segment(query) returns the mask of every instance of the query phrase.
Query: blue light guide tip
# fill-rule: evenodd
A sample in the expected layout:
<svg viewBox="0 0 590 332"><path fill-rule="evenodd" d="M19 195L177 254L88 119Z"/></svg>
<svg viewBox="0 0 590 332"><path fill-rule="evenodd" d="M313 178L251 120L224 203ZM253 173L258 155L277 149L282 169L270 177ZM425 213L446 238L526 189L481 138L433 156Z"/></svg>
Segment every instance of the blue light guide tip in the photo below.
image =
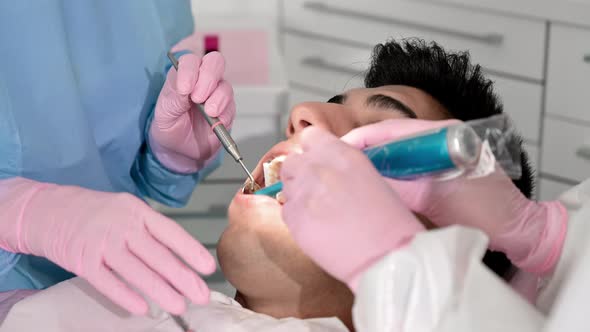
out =
<svg viewBox="0 0 590 332"><path fill-rule="evenodd" d="M283 187L283 186L282 182L277 182L277 183L261 189L255 192L254 194L257 195L262 195L269 196L274 198L278 193L282 191Z"/></svg>

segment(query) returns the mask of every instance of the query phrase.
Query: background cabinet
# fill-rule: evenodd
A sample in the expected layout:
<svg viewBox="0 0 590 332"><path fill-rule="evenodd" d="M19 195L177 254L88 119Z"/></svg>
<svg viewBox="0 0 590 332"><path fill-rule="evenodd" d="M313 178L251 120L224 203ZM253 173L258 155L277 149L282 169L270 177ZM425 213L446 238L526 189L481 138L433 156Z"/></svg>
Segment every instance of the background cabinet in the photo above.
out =
<svg viewBox="0 0 590 332"><path fill-rule="evenodd" d="M537 197L547 199L556 197L562 190L590 177L590 104L585 100L590 93L590 27L570 26L562 21L569 16L561 9L550 11L546 1L539 2L537 10L519 11L522 5L514 5L512 13L508 4L504 10L490 1L435 0L427 1L393 0L369 0L365 1L341 0L282 0L281 38L290 90L289 105L311 100L324 101L343 90L362 86L363 71L368 67L372 47L391 38L419 37L429 41L436 41L447 49L470 51L473 62L481 65L489 78L494 81L495 90L503 102L505 111L511 116L525 140L525 146L537 171ZM571 10L585 5L578 3L565 6ZM580 20L580 14L571 12L572 21ZM590 3L586 8L590 25Z"/></svg>

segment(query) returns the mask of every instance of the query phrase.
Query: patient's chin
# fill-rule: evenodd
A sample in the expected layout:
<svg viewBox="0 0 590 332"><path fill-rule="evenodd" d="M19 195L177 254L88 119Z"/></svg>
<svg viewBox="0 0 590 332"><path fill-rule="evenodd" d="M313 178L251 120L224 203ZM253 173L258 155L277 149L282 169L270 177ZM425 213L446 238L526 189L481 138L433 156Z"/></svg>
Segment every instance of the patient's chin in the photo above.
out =
<svg viewBox="0 0 590 332"><path fill-rule="evenodd" d="M300 259L293 259L301 254L297 246L293 243L285 226L279 222L259 222L230 220L229 225L223 233L219 241L217 251L219 263L226 278L233 286L247 297L252 296L273 298L290 291L297 287L296 283L290 275L293 271L284 269L287 265L296 270L301 270ZM229 213L229 219L236 218L235 214Z"/></svg>
<svg viewBox="0 0 590 332"><path fill-rule="evenodd" d="M345 285L330 277L309 258L299 247L292 238L286 225L282 222L280 208L276 209L276 204L263 207L257 204L243 204L234 199L228 211L229 224L223 233L218 244L217 255L223 272L227 280L239 291L241 303L251 310L278 318L289 317L305 318L338 316L347 323L352 304L352 295Z"/></svg>
<svg viewBox="0 0 590 332"><path fill-rule="evenodd" d="M238 291L236 300L244 307L258 313L269 315L278 319L292 317L303 319L325 317L338 317L352 332L352 320L351 313L354 297L346 286L326 274L296 247L291 246L290 238L286 239L279 236L272 239L266 237L255 239L254 235L233 230L227 230L223 235L219 243L218 252L219 261L226 278ZM274 253L269 253L265 248L275 247ZM276 246L276 243L285 243L284 247Z"/></svg>
<svg viewBox="0 0 590 332"><path fill-rule="evenodd" d="M249 269L247 264L248 258L245 251L248 246L245 242L249 239L235 232L239 232L240 231L229 226L222 234L217 246L217 257L222 271L226 279L238 290L248 288L252 274L247 273L247 271L256 272L253 266Z"/></svg>

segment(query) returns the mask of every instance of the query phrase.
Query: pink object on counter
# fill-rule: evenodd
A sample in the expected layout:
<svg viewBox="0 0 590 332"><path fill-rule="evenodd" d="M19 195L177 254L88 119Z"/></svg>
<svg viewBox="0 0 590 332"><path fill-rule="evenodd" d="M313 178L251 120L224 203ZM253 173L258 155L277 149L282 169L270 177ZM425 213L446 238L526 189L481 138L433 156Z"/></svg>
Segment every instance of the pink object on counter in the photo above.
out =
<svg viewBox="0 0 590 332"><path fill-rule="evenodd" d="M265 30L259 29L245 29L241 30L233 30L209 32L197 32L181 41L171 49L174 52L188 50L198 55L204 54L204 40L205 36L215 36L218 40L218 48L226 60L226 68L224 78L233 85L265 85L269 83L270 79L270 59L269 35Z"/></svg>
<svg viewBox="0 0 590 332"><path fill-rule="evenodd" d="M204 37L204 46L205 50L204 53L207 54L207 53L220 50L219 45L219 39L218 35L207 35L205 36Z"/></svg>

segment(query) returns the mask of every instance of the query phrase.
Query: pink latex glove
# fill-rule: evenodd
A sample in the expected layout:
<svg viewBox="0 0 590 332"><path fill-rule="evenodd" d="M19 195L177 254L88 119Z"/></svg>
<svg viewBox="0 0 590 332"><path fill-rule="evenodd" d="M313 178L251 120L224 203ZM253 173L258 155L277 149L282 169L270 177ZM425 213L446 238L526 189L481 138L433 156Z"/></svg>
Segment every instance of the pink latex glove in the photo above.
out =
<svg viewBox="0 0 590 332"><path fill-rule="evenodd" d="M8 251L45 257L53 262L87 280L115 303L135 314L147 314L148 304L137 291L129 287L128 284L156 302L163 309L174 314L182 314L186 309L185 296L193 302L203 304L208 302L209 290L204 281L191 268L206 275L215 271L216 264L209 252L173 221L159 214L139 199L129 194L97 192L77 187L52 185L19 178L0 181L0 247Z"/></svg>
<svg viewBox="0 0 590 332"><path fill-rule="evenodd" d="M388 179L387 181L400 195L406 204L414 211L425 216L438 226L456 224L478 228L485 232L490 238L490 248L504 252L515 265L527 271L541 275L551 271L558 261L567 228L567 212L559 201L538 203L527 199L498 165L496 171L492 174L483 178L473 179L458 178L450 181L434 181L425 178L414 181L399 181ZM429 121L409 119L398 119L385 121L353 130L341 139L361 149L425 130L447 126L459 121Z"/></svg>
<svg viewBox="0 0 590 332"><path fill-rule="evenodd" d="M409 242L417 232L425 229L395 193L381 177L368 159L358 150L346 144L328 132L311 126L303 131L301 137L302 154L290 154L284 162L281 171L281 178L283 182L283 194L286 201L283 207L282 216L293 237L307 255L334 277L346 283L354 291L361 274L381 257Z"/></svg>
<svg viewBox="0 0 590 332"><path fill-rule="evenodd" d="M150 130L150 145L154 153L160 162L169 169L181 173L193 173L203 168L214 156L219 151L221 144L202 115L193 103L204 104L204 110L210 117L218 117L228 130L231 128L236 111L233 90L229 82L223 80L225 65L224 59L219 52L210 52L201 59L193 54L186 54L179 58L178 72L172 67L168 73L167 78L159 96Z"/></svg>

